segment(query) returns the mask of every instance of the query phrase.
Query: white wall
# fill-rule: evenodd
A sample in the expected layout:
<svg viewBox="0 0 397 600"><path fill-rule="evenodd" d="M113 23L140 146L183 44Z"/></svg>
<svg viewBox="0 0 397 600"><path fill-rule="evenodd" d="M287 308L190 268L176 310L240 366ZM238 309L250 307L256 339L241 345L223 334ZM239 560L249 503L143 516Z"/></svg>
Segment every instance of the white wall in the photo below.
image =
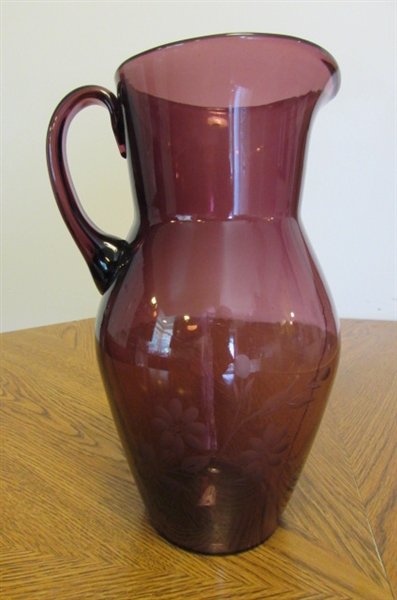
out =
<svg viewBox="0 0 397 600"><path fill-rule="evenodd" d="M307 230L332 292L340 317L396 319L396 258L395 109L396 105L395 30L396 2L264 2L243 1L239 2L66 2L2 2L2 283L2 329L9 330L94 316L100 299L87 268L58 213L49 184L45 161L45 139L48 122L55 106L66 93L83 84L96 83L114 89L114 71L125 58L156 45L194 36L233 31L256 31L282 33L306 38L327 48L338 60L342 74L342 87L337 97L319 112L311 135L303 199L303 215ZM95 107L78 114L69 132L69 159L74 180L86 210L101 228L124 237L133 218L126 164L119 156L109 125L107 110Z"/></svg>

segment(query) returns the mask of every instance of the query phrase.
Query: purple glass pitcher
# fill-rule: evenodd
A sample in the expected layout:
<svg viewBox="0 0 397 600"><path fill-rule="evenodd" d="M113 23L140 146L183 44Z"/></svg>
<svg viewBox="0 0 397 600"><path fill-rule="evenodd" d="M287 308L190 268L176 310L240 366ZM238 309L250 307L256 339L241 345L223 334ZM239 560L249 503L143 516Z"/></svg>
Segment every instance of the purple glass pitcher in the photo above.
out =
<svg viewBox="0 0 397 600"><path fill-rule="evenodd" d="M319 426L335 375L339 356L339 326L327 288L299 221L299 204L307 138L315 110L335 95L339 86L338 64L325 50L309 42L287 36L263 34L225 34L177 42L142 53L124 62L116 72L117 96L103 87L87 86L70 93L56 108L49 127L47 146L49 174L60 211L103 296L97 319L96 335L98 359L113 415L133 474L154 527L163 537L182 547L199 552L219 554L242 551L261 543L274 532L299 476ZM124 240L100 231L86 216L76 195L67 166L65 148L68 125L78 111L97 102L106 106L121 155L126 157L139 210L139 229Z"/></svg>

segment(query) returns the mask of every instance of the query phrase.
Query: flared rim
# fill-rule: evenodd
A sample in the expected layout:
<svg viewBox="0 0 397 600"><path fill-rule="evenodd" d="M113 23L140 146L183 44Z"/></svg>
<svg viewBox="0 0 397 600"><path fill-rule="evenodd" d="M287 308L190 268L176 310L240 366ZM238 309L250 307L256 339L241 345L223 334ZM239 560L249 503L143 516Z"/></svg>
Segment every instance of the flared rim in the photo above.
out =
<svg viewBox="0 0 397 600"><path fill-rule="evenodd" d="M334 97L340 88L340 73L338 65L333 56L320 46L302 38L274 33L235 32L193 37L158 46L135 55L124 61L117 70L115 76L117 86L128 83L131 89L170 101L196 106L212 106L221 107L242 105L251 106L267 105L288 98L301 96L311 91L319 92L322 104Z"/></svg>
<svg viewBox="0 0 397 600"><path fill-rule="evenodd" d="M199 36L190 38L186 38L152 47L137 54L131 56L122 62L119 66L116 72L117 73L129 63L144 56L181 45L184 45L197 42L201 40L206 41L213 39L224 39L234 37L242 39L250 38L251 39L273 39L290 41L293 43L301 44L310 47L319 51L334 65L335 72L339 72L339 67L334 57L320 45L306 39L286 34L259 32L228 32Z"/></svg>

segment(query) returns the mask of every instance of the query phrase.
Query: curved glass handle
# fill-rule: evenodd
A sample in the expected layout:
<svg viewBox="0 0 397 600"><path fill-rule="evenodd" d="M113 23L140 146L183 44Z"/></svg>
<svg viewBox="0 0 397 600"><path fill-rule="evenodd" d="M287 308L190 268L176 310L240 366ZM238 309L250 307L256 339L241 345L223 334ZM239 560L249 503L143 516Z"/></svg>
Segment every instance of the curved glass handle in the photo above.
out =
<svg viewBox="0 0 397 600"><path fill-rule="evenodd" d="M66 159L66 140L68 128L73 118L79 111L87 106L98 104L105 105L110 114L112 128L121 154L125 159L126 155L125 136L121 107L115 95L105 88L97 86L84 86L73 91L62 100L53 113L48 130L47 139L47 163L52 187L59 209L70 232L88 265L94 280L100 292L104 293L112 283L119 269L125 262L128 253L129 245L125 240L106 234L94 225L84 211L74 188Z"/></svg>

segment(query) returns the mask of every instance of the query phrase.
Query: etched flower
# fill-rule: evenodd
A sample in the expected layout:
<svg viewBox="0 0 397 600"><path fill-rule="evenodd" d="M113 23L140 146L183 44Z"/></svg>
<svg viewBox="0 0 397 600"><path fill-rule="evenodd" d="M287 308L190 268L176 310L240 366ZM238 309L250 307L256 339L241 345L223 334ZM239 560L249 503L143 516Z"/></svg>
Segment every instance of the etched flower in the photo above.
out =
<svg viewBox="0 0 397 600"><path fill-rule="evenodd" d="M164 451L168 452L178 459L182 459L185 455L186 447L200 452L205 449L205 441L206 429L205 425L197 420L200 411L195 407L191 407L184 409L178 398L173 398L166 409L162 404L155 407L155 416L152 420L153 427L160 433L159 442Z"/></svg>
<svg viewBox="0 0 397 600"><path fill-rule="evenodd" d="M282 454L286 449L288 445L285 436L287 432L287 428L280 429L275 424L271 423L266 426L261 437L251 437L248 441L249 449L241 453L241 458L245 469L248 474L259 480L264 479L268 471L269 467L274 467L280 465L282 461Z"/></svg>

